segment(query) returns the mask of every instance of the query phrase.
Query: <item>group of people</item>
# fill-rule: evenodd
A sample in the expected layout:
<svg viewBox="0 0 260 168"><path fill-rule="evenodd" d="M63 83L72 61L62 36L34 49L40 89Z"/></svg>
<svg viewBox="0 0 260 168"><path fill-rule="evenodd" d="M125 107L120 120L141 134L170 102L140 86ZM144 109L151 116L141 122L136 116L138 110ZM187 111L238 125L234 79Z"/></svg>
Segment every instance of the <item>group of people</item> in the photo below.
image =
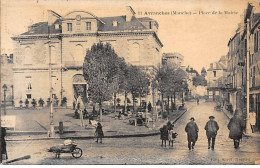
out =
<svg viewBox="0 0 260 168"><path fill-rule="evenodd" d="M245 123L243 119L238 110L236 110L234 115L230 120L227 126L229 130L229 138L232 139L233 139L234 144L234 148L239 148L239 144L242 138L244 127L245 129ZM206 134L208 141L208 149L210 149L210 147L213 151L215 146L215 141L219 128L218 124L214 119L216 118L213 116L209 116L209 120L206 124L204 128L206 130ZM193 150L195 146L195 144L198 139L198 135L199 129L195 121L194 117L191 117L185 128L185 132L187 133L188 146L189 150Z"/></svg>
<svg viewBox="0 0 260 168"><path fill-rule="evenodd" d="M166 126L165 124L160 130L161 138L162 142L161 146L163 146L163 142L166 148L166 142L168 139L169 145L169 147L171 143L173 147L173 142L176 137L177 137L177 132L176 134L173 130L174 124L169 121Z"/></svg>

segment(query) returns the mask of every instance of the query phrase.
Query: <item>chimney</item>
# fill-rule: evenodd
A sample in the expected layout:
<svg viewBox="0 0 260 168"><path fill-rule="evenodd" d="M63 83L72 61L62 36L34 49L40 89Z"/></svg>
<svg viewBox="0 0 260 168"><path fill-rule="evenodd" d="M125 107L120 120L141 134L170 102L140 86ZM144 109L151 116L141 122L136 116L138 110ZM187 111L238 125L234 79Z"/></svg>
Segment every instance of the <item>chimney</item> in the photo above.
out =
<svg viewBox="0 0 260 168"><path fill-rule="evenodd" d="M135 14L135 13L131 6L126 6L126 22L130 22L132 18L132 16L136 15Z"/></svg>

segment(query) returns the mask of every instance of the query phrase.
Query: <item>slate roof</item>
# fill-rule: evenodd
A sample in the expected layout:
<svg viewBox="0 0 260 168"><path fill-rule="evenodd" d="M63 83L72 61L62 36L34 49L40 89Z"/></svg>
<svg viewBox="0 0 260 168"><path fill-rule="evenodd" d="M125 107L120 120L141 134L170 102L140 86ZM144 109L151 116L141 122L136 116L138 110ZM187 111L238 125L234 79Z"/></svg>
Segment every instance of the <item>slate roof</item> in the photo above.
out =
<svg viewBox="0 0 260 168"><path fill-rule="evenodd" d="M133 16L130 22L126 22L126 16L117 16L115 17L104 17L100 18L101 20L105 22L105 24L102 24L99 28L98 30L101 31L110 31L127 30L139 30L148 29L134 16ZM117 26L113 26L113 21L117 21L118 23L118 25Z"/></svg>
<svg viewBox="0 0 260 168"><path fill-rule="evenodd" d="M146 20L154 20L152 19L147 17L143 18L135 18L137 17L133 16L130 22L126 22L126 16L116 16L114 17L100 17L99 19L103 21L106 24L101 24L98 29L98 31L115 31L134 30L144 30L148 29L141 23L141 21ZM26 32L21 34L22 35L33 35L48 34L48 22L40 22L29 26L30 30ZM55 24L61 24L61 20L59 19L57 19L53 25L51 25L50 29L50 33L53 34L57 34L61 33L61 30L57 29L55 29ZM118 23L118 25L117 26L113 26L113 21L117 21Z"/></svg>
<svg viewBox="0 0 260 168"><path fill-rule="evenodd" d="M35 24L34 24L30 26L31 28L30 30L20 35L27 35L48 34L48 22L40 22ZM61 30L57 29L55 29L55 24L61 24L61 20L59 19L55 21L53 25L50 26L50 33L53 34L57 34L61 33Z"/></svg>

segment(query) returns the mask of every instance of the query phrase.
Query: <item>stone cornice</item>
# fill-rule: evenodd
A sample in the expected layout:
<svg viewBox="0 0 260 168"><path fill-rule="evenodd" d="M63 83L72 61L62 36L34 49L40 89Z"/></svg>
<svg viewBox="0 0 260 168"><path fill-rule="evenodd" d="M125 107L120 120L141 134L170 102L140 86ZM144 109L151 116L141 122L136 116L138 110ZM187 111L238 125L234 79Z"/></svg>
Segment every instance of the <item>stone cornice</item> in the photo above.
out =
<svg viewBox="0 0 260 168"><path fill-rule="evenodd" d="M22 41L31 40L46 39L46 41L49 37L48 34L40 34L36 35L21 35L13 37L10 38L13 40L17 40L15 41L22 40ZM60 36L60 34L51 34L50 37L52 39L58 39Z"/></svg>
<svg viewBox="0 0 260 168"><path fill-rule="evenodd" d="M162 47L163 47L163 45L159 39L157 35L154 31L109 31L105 32L87 33L68 34L51 34L50 37L52 39L57 39L61 37L72 37L89 36L97 36L95 37L102 36L122 36L135 35L144 36L149 35L153 35L153 36L158 44ZM48 39L48 34L41 34L39 35L22 35L14 37L12 37L12 40L17 40L15 41L22 40L24 41L29 40L46 39Z"/></svg>

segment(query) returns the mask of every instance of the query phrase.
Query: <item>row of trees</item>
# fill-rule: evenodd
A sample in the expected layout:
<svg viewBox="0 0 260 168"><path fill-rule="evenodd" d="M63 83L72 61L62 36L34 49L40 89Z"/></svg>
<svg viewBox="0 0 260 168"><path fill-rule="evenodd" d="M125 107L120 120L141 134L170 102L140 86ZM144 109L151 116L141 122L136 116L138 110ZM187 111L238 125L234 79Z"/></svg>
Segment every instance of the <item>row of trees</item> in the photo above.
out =
<svg viewBox="0 0 260 168"><path fill-rule="evenodd" d="M145 97L150 91L149 86L153 89L157 88L162 94L162 98L167 95L168 99L168 105L169 103L169 97L174 96L174 103L175 101L175 92L183 92L187 90L186 74L184 70L178 69L177 70L173 67L158 67L157 73L153 76L152 76L145 72L139 67L129 64L125 62L124 58L118 57L114 50L110 44L104 44L100 42L93 45L90 50L87 50L86 56L84 60L83 69L83 74L85 79L88 84L88 94L93 103L98 103L100 111L100 120L102 120L102 113L101 111L103 102L106 101L114 100L114 108L116 108L117 98L117 94L124 94L126 101L128 94L131 94L133 102L134 112L136 109L136 98ZM127 102L124 102L126 112L126 108Z"/></svg>
<svg viewBox="0 0 260 168"><path fill-rule="evenodd" d="M118 57L113 48L109 44L105 44L101 43L94 44L89 51L88 49L84 62L83 67L83 74L85 79L88 84L88 90L89 98L95 103L99 103L100 116L100 120L102 120L102 114L101 110L103 101L108 101L114 99L114 108L116 108L116 100L118 94L124 94L126 98L129 93L132 95L133 100L134 112L135 110L135 99L140 96L141 97L145 96L149 91L149 75L140 69L139 67L127 64L123 58ZM125 106L125 112L127 102L124 102Z"/></svg>

